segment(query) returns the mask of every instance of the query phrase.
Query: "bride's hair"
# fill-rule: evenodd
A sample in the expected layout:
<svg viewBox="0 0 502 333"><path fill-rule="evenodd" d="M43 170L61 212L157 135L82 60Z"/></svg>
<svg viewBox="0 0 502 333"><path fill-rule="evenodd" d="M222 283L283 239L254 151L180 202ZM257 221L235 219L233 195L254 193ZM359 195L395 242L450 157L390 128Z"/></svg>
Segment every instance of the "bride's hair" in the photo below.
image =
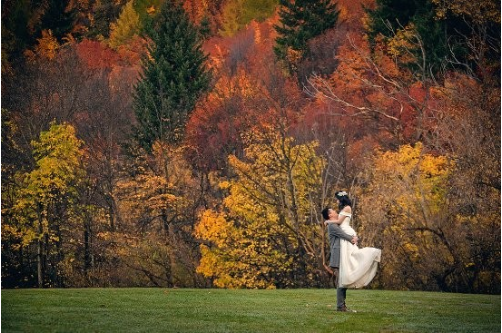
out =
<svg viewBox="0 0 502 333"><path fill-rule="evenodd" d="M343 191L338 191L335 193L335 197L339 200L339 209L343 209L344 207L348 206L352 207L352 203L349 197L348 196L347 192Z"/></svg>

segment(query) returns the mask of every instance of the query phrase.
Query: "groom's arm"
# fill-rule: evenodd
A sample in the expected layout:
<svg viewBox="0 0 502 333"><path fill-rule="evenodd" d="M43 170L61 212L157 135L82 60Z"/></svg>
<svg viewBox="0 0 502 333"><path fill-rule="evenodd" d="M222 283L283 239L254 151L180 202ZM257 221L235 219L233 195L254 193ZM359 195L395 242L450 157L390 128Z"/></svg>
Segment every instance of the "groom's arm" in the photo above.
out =
<svg viewBox="0 0 502 333"><path fill-rule="evenodd" d="M328 225L328 233L330 238L333 237L340 237L338 238L344 239L350 242L354 241L353 240L353 236L348 234L344 232L338 224L332 223Z"/></svg>

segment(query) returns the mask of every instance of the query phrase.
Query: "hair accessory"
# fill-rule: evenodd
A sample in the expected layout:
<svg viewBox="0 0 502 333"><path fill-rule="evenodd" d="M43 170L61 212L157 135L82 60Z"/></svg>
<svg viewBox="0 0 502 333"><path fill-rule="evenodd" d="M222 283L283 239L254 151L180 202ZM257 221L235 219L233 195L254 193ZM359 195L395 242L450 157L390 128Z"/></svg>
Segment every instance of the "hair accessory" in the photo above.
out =
<svg viewBox="0 0 502 333"><path fill-rule="evenodd" d="M337 192L337 196L341 196L339 197L343 196L347 196L348 194L348 193L344 191L339 191L341 192Z"/></svg>

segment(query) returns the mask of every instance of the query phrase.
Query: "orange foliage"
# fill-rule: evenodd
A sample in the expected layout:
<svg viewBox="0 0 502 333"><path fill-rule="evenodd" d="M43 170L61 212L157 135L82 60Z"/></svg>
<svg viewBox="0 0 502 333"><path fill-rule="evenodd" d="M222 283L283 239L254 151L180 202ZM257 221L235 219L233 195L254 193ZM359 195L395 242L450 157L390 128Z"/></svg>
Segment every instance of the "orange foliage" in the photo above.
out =
<svg viewBox="0 0 502 333"><path fill-rule="evenodd" d="M347 148L347 169L352 170L350 169L357 170L360 166L365 165L365 161L372 156L374 152L379 148L379 138L375 136L368 135L356 140L350 144Z"/></svg>
<svg viewBox="0 0 502 333"><path fill-rule="evenodd" d="M415 82L405 69L397 68L395 63L381 52L377 51L371 55L367 41L362 34L350 33L337 51L338 69L327 79L318 76L313 80L315 88L316 98L321 100L327 113L335 117L338 126L352 131L355 141L363 135L371 135L380 139L383 146L414 142L427 130L424 120L435 105L429 87L425 87L423 82ZM315 119L314 114L309 117Z"/></svg>
<svg viewBox="0 0 502 333"><path fill-rule="evenodd" d="M272 49L274 38L274 31L271 22L253 23L230 39L214 38L205 45L205 51L209 53L211 64L218 74L214 89L205 100L198 105L187 125L187 143L190 148L190 159L202 168L211 170L224 168L227 156L242 150L244 145L242 135L251 129L258 132L275 122L274 126L291 127L297 120L297 111L302 98L301 93L294 81L285 79L282 74L274 65L274 55Z"/></svg>
<svg viewBox="0 0 502 333"><path fill-rule="evenodd" d="M60 45L56 37L54 37L51 30L43 30L41 37L37 39L38 44L35 46L34 51L28 50L24 52L25 55L29 60L34 61L38 58L42 58L50 60L53 60L56 56L60 48Z"/></svg>
<svg viewBox="0 0 502 333"><path fill-rule="evenodd" d="M124 66L138 66L140 62L142 55L146 50L147 41L140 37L136 36L126 45L119 46L117 51L120 56L120 60Z"/></svg>
<svg viewBox="0 0 502 333"><path fill-rule="evenodd" d="M223 38L219 36L212 37L203 44L203 51L209 55L210 67L217 69L223 69L225 62L228 67L230 61L237 55L242 57L250 64L254 64L254 66L263 66L268 67L271 61L274 61L273 46L275 42L276 32L272 25L276 24L277 18L275 17L263 22L252 21L247 28L243 30L231 37ZM246 71L251 70L247 66Z"/></svg>
<svg viewBox="0 0 502 333"><path fill-rule="evenodd" d="M348 23L352 28L358 30L363 27L363 23L362 19L365 14L363 8L363 6L367 8L373 8L375 5L375 0L339 0L337 3L340 10L340 21Z"/></svg>
<svg viewBox="0 0 502 333"><path fill-rule="evenodd" d="M201 21L204 16L208 14L208 10L209 6L207 0L185 0L183 6L183 7L189 16L190 20L194 23L199 25Z"/></svg>
<svg viewBox="0 0 502 333"><path fill-rule="evenodd" d="M228 56L228 48L225 44L226 39L216 36L209 39L203 43L202 48L203 52L208 55L208 67L214 70L219 70L223 65L226 56Z"/></svg>

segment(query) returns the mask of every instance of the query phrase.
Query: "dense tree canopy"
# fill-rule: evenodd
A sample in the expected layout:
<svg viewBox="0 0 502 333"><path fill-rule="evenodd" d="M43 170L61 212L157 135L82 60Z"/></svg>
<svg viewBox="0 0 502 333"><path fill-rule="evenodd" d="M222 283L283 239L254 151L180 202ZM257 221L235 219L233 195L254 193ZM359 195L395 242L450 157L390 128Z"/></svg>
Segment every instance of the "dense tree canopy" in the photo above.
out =
<svg viewBox="0 0 502 333"><path fill-rule="evenodd" d="M375 46L377 40L382 38L391 53L398 55L401 62L410 67L421 76L442 76L445 70L452 67L463 70L466 66L474 70L481 64L473 57L473 53L482 52L482 57L491 63L493 56L497 57L497 46L495 40L500 40L500 30L496 27L500 25L500 18L492 15L497 12L494 1L488 0L479 4L479 9L475 9L469 6L467 2L459 1L446 5L443 1L425 0L418 0L406 2L391 0L377 0L377 7L373 10L368 10L369 16L368 33L369 39Z"/></svg>
<svg viewBox="0 0 502 333"><path fill-rule="evenodd" d="M245 162L230 155L230 164L237 174L235 181L221 183L220 187L228 190L229 194L223 201L224 207L221 212L210 210L203 213L196 229L198 236L210 242L210 246L202 245L201 249L202 257L198 271L209 277L215 277L215 285L222 287L236 287L263 288L312 286L318 283L313 275L306 279L297 279L296 276L301 276L313 271L318 265L315 254L320 247L319 226L310 224L313 219L312 214L316 214L315 204L322 181L323 159L315 154L316 144L295 145L292 138L282 138L277 135L260 143L251 145L246 151Z"/></svg>
<svg viewBox="0 0 502 333"><path fill-rule="evenodd" d="M265 0L175 0L25 1L2 2L2 288L136 286L255 288L330 287L331 279L324 266L328 253L320 212L324 207L336 207L334 191L345 189L354 201L353 226L361 237L361 245L382 248L382 261L370 288L401 289L500 294L500 190L500 113L500 3L493 0L417 0L405 2L391 0L287 1Z"/></svg>
<svg viewBox="0 0 502 333"><path fill-rule="evenodd" d="M63 245L70 241L71 223L77 221L82 211L79 206L78 188L83 185L84 173L82 162L83 151L81 149L82 142L76 138L74 127L66 124L60 125L53 124L49 130L41 133L39 141L32 142L34 158L36 165L33 171L26 173L19 173L15 175L21 185L10 193L13 197L13 206L8 212L12 218L3 224L2 240L11 243L13 249L20 251L35 244L37 249L36 266L36 278L38 286L64 286L62 266L65 255L71 255L63 250Z"/></svg>

